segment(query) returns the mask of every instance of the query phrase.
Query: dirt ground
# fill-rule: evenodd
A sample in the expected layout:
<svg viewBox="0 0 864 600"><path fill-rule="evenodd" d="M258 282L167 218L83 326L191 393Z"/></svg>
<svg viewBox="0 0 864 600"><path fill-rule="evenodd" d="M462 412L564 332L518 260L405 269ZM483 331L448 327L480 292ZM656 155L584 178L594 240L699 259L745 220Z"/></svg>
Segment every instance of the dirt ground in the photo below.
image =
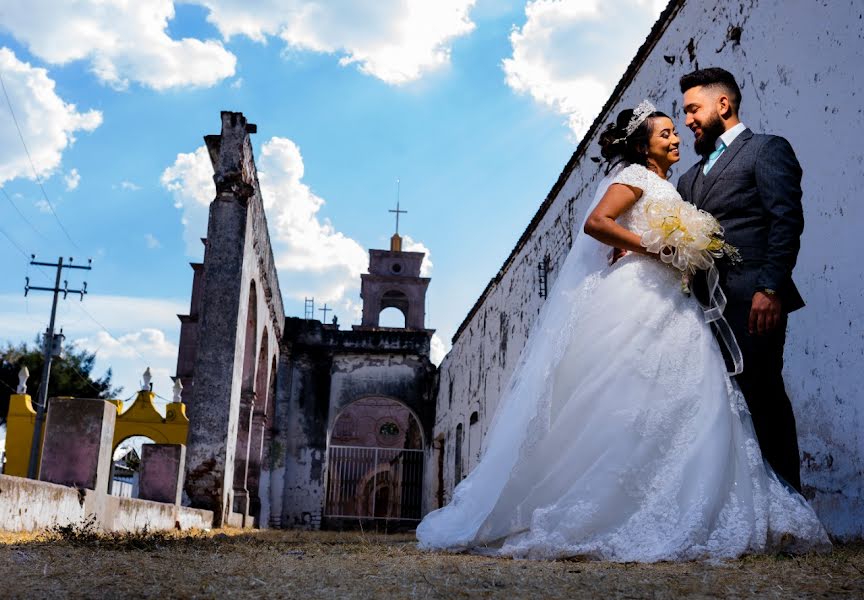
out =
<svg viewBox="0 0 864 600"><path fill-rule="evenodd" d="M779 555L753 556L720 564L690 563L630 564L578 561L541 562L419 552L411 534L383 534L354 532L232 531L101 536L85 529L69 528L45 534L0 534L0 598L509 598L864 598L864 544L838 546L832 554L792 557Z"/></svg>

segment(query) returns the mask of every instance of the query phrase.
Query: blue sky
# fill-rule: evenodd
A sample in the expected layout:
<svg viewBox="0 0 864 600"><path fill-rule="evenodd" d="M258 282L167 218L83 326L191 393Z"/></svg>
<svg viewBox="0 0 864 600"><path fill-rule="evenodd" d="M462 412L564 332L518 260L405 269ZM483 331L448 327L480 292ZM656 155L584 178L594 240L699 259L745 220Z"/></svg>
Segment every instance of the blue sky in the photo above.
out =
<svg viewBox="0 0 864 600"><path fill-rule="evenodd" d="M220 110L242 111L259 129L253 140L287 315L302 316L305 295L334 308L345 328L359 319L359 274L365 270L368 248L386 248L394 226L391 214L399 178L404 216L400 227L410 247L429 251L427 326L438 330L434 348L439 359L457 326L507 256L666 3L658 0L522 0L351 1L275 0L102 1L5 0L0 7L0 70L8 96L0 95L0 250L2 257L0 341L30 341L48 324L49 294L22 295L25 276L35 285L49 285L44 273L27 264L30 252L49 262L61 255L93 260L93 271L64 273L72 288L87 280L90 293L82 302L71 296L61 303L57 320L69 340L98 354L97 371L111 366L126 398L134 392L146 365L153 368L157 393L169 398L179 330L176 314L187 312L192 274L187 262L201 259L208 203L214 193L201 137L220 132ZM52 212L33 174L42 181Z"/></svg>

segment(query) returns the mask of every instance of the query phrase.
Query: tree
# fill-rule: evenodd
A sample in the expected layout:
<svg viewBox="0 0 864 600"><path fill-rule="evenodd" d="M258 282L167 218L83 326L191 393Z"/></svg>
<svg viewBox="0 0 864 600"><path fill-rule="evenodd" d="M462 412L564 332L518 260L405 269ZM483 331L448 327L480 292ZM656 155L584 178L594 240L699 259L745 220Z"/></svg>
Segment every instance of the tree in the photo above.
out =
<svg viewBox="0 0 864 600"><path fill-rule="evenodd" d="M107 399L115 397L122 392L122 388L112 388L112 372L110 367L102 378L95 378L92 373L97 354L70 345L65 348L65 358L54 358L52 362L47 397L64 396ZM22 366L26 366L30 374L27 384L29 394L35 399L39 392L44 362L43 352L38 342L32 347L25 343L14 345L8 342L5 348L0 348L0 423L5 422L8 411L10 395L15 393L18 385L18 374Z"/></svg>

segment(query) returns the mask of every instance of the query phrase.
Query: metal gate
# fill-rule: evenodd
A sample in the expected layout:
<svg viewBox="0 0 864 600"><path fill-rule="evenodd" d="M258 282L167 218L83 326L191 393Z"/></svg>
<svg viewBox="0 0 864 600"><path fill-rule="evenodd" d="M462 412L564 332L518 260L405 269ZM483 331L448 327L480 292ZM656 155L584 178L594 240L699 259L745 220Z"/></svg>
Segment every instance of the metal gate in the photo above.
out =
<svg viewBox="0 0 864 600"><path fill-rule="evenodd" d="M328 451L328 482L324 516L338 518L368 518L419 521L421 517L423 450L331 445Z"/></svg>

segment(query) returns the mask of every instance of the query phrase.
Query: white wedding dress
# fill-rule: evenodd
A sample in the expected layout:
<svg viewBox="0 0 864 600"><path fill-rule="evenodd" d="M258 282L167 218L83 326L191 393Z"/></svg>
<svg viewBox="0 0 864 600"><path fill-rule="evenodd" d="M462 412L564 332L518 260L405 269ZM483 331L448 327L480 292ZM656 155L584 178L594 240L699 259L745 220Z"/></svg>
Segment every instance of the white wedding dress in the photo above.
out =
<svg viewBox="0 0 864 600"><path fill-rule="evenodd" d="M480 463L455 489L451 504L426 516L416 530L421 549L469 550L514 557L549 559L576 556L616 561L655 561L737 557L746 553L783 550L796 552L831 548L825 531L805 499L780 482L762 458L743 396L727 375L721 352L697 300L681 292L681 272L647 256L631 253L610 267L605 260L609 248L580 233L538 318L484 440ZM591 210L610 183L621 182L644 190L639 200L617 222L640 235L645 230L644 204L649 198L680 197L670 183L638 165L616 168L600 185Z"/></svg>

